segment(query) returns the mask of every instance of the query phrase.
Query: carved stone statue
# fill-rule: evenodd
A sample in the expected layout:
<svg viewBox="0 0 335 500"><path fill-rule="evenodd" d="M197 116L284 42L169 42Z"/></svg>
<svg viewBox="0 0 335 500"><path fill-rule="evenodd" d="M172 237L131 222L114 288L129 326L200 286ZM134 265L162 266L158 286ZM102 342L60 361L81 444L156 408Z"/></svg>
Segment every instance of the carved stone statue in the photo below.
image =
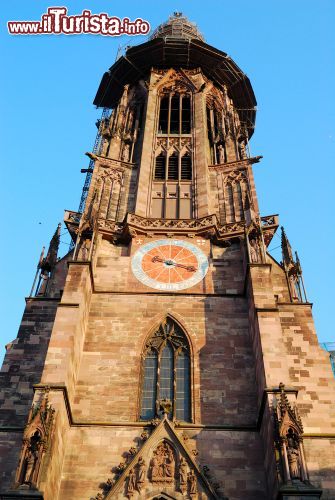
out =
<svg viewBox="0 0 335 500"><path fill-rule="evenodd" d="M41 296L45 294L49 278L49 273L47 270L43 270L41 273L40 278L40 284L39 289L37 295Z"/></svg>
<svg viewBox="0 0 335 500"><path fill-rule="evenodd" d="M252 263L257 263L261 261L261 258L259 245L256 239L254 238L253 238L249 240L250 255L250 259Z"/></svg>
<svg viewBox="0 0 335 500"><path fill-rule="evenodd" d="M246 150L244 142L240 143L240 153L241 159L243 159L247 158Z"/></svg>
<svg viewBox="0 0 335 500"><path fill-rule="evenodd" d="M289 468L291 479L299 479L301 475L300 472L300 462L299 443L297 437L290 428L287 434L287 454L288 458Z"/></svg>
<svg viewBox="0 0 335 500"><path fill-rule="evenodd" d="M189 489L189 494L192 495L196 495L197 493L197 481L194 471L190 471L188 475Z"/></svg>
<svg viewBox="0 0 335 500"><path fill-rule="evenodd" d="M128 162L130 158L130 145L129 143L125 143L123 148L122 155L122 160Z"/></svg>
<svg viewBox="0 0 335 500"><path fill-rule="evenodd" d="M173 481L175 472L175 464L174 455L173 451L171 447L167 442L162 442L164 443L159 444L154 453L151 463L151 480L154 482L168 482Z"/></svg>
<svg viewBox="0 0 335 500"><path fill-rule="evenodd" d="M183 493L186 489L187 485L187 465L186 460L182 457L180 461L179 468L179 476L180 488Z"/></svg>
<svg viewBox="0 0 335 500"><path fill-rule="evenodd" d="M219 144L217 150L218 148L218 163L221 164L225 162L225 153L224 146L221 144Z"/></svg>
<svg viewBox="0 0 335 500"><path fill-rule="evenodd" d="M33 449L28 449L28 450L26 458L26 467L24 479L23 484L31 485L33 478L34 473L37 463L37 456L36 451L31 450Z"/></svg>
<svg viewBox="0 0 335 500"><path fill-rule="evenodd" d="M146 464L143 458L141 456L138 461L138 469L137 488L139 492L140 492L145 483L146 473Z"/></svg>
<svg viewBox="0 0 335 500"><path fill-rule="evenodd" d="M89 256L90 245L91 241L91 240L87 238L82 241L82 242L80 250L80 254L79 256L80 260L87 261Z"/></svg>
<svg viewBox="0 0 335 500"><path fill-rule="evenodd" d="M130 469L128 477L127 488L127 495L128 497L132 496L136 488L136 474L134 470L135 469Z"/></svg>
<svg viewBox="0 0 335 500"><path fill-rule="evenodd" d="M297 278L294 274L290 274L289 277L289 283L292 299L297 301L298 300L300 299L299 296L297 289Z"/></svg>

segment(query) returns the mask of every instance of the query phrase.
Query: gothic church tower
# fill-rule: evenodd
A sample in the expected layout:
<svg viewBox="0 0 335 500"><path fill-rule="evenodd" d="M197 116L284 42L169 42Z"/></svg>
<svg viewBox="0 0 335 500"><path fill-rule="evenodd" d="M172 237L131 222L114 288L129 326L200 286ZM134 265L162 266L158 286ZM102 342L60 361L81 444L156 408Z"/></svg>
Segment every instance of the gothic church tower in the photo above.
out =
<svg viewBox="0 0 335 500"><path fill-rule="evenodd" d="M63 258L57 259L60 227L55 233L46 256L41 255L36 280L26 306L17 339L9 345L1 374L0 410L1 424L1 498L60 500L145 499L220 499L238 500L335 498L334 465L335 424L334 381L327 355L318 345L310 305L305 295L300 263L282 229L283 262L277 263L266 250L278 226L278 215L262 216L259 212L252 168L262 157L250 157L248 146L255 125L256 101L248 78L228 55L206 44L196 27L178 12L156 30L149 41L127 50L102 78L94 103L104 109L95 150L87 155L91 158L80 212L65 212L65 222L73 240L73 249Z"/></svg>

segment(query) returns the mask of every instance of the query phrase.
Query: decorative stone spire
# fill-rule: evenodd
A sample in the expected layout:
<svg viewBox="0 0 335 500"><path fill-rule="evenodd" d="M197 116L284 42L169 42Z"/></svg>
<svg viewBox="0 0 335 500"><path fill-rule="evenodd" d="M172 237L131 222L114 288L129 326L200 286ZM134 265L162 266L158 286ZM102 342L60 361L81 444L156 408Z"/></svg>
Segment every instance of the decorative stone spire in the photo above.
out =
<svg viewBox="0 0 335 500"><path fill-rule="evenodd" d="M36 295L41 296L45 296L47 293L47 288L50 277L53 270L57 262L58 248L59 248L61 227L61 223L59 223L55 232L50 242L49 247L47 254L45 258L43 258L44 248L42 252L39 262L37 271L31 292L32 297L38 273L39 269L40 271L39 280L36 289Z"/></svg>
<svg viewBox="0 0 335 500"><path fill-rule="evenodd" d="M49 271L53 268L57 261L57 257L60 239L61 223L59 223L55 232L50 242L49 247L47 254L47 256L43 260L40 266L42 270Z"/></svg>
<svg viewBox="0 0 335 500"><path fill-rule="evenodd" d="M197 26L193 23L188 20L181 12L174 12L172 16L169 17L168 21L158 26L149 39L162 38L171 38L187 40L197 39L201 41L205 41L204 38L198 30Z"/></svg>
<svg viewBox="0 0 335 500"><path fill-rule="evenodd" d="M292 251L291 246L288 239L283 226L281 226L281 241L282 251L283 263L286 268L290 269L294 264L293 254Z"/></svg>
<svg viewBox="0 0 335 500"><path fill-rule="evenodd" d="M287 276L290 294L292 301L306 301L307 303L307 298L303 280L301 264L298 255L296 251L294 260L292 249L284 229L285 228L281 227L281 232L282 260L283 258L282 264Z"/></svg>

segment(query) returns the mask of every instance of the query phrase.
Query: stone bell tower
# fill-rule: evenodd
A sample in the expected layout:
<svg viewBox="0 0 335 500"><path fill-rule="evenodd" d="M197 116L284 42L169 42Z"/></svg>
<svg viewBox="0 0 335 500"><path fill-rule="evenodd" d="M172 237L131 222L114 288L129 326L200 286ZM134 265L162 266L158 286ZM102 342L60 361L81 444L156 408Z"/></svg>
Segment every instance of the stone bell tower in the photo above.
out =
<svg viewBox="0 0 335 500"><path fill-rule="evenodd" d="M306 297L300 264L282 228L283 261L277 263L266 250L278 226L278 215L260 215L253 176L253 166L262 156L250 157L248 145L255 126L256 102L249 79L227 54L206 44L197 27L177 12L144 43L128 49L103 76L93 103L104 110L98 125L98 138L90 159L80 211L65 211L65 223L73 240L73 249L58 260L59 227L53 237L46 258L42 253L32 291L28 298L18 337L9 345L1 374L0 410L1 424L1 498L60 500L145 499L218 499L242 500L335 498L334 465L335 424L334 381L327 355L318 345L309 302Z"/></svg>

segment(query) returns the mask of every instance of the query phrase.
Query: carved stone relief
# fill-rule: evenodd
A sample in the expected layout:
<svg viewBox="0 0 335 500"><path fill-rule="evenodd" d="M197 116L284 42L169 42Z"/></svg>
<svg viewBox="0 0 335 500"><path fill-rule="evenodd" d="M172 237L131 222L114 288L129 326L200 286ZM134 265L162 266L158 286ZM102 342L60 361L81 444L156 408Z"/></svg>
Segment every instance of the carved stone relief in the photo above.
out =
<svg viewBox="0 0 335 500"><path fill-rule="evenodd" d="M165 441L158 445L156 449L153 453L153 457L150 464L150 477L152 482L170 482L174 481L175 471L175 462L174 453L171 445Z"/></svg>

